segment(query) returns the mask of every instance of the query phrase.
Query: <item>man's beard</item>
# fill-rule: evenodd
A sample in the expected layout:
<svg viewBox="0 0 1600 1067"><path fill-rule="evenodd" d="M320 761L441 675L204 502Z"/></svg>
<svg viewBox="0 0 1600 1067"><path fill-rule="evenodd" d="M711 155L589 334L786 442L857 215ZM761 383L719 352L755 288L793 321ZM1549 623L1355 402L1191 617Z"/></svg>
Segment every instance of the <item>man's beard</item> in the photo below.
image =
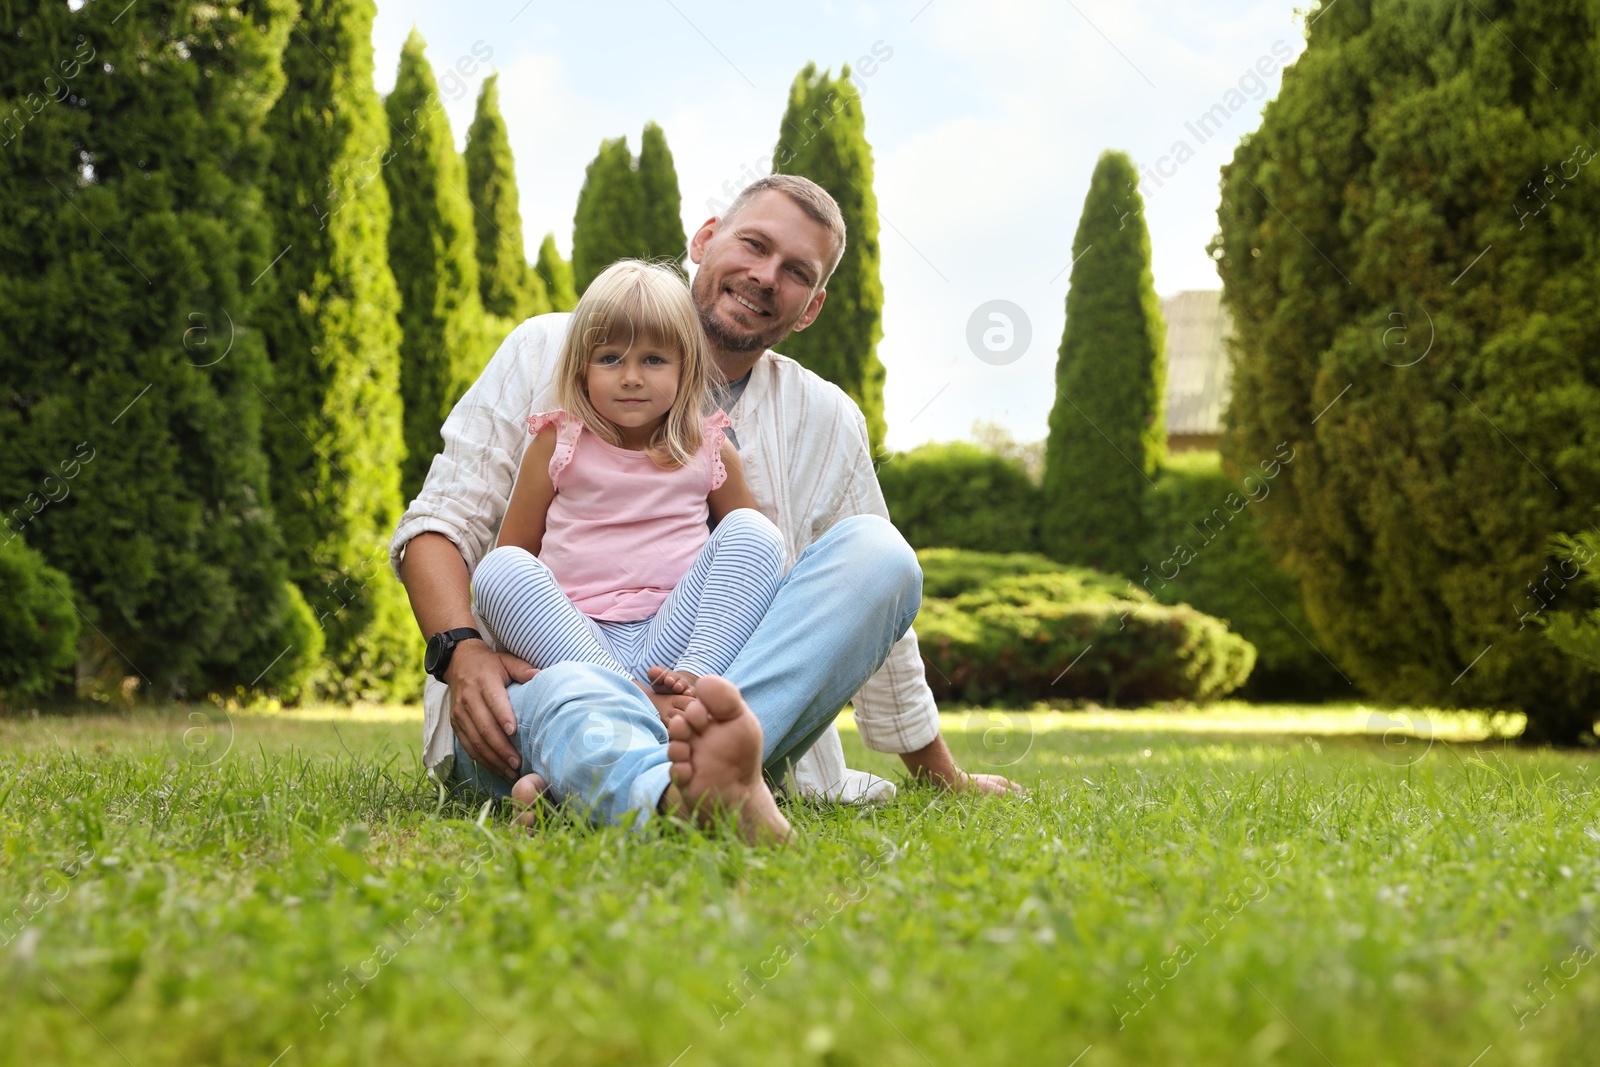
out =
<svg viewBox="0 0 1600 1067"><path fill-rule="evenodd" d="M761 352L791 333L790 325L775 324L765 331L747 332L735 326L731 328L716 317L715 306L721 287L714 287L709 272L696 273L691 291L702 328L713 348L736 353Z"/></svg>

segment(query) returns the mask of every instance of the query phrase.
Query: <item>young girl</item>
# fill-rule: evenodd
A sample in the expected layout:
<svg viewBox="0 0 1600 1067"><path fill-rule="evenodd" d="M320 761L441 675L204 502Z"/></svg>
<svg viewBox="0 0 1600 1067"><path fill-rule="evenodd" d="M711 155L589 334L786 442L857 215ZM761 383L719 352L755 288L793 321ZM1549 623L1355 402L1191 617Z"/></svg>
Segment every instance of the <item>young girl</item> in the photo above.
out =
<svg viewBox="0 0 1600 1067"><path fill-rule="evenodd" d="M495 547L478 566L472 580L475 609L500 647L541 668L572 660L599 664L634 680L647 694L691 693L699 675L724 673L766 613L783 574L785 551L779 530L756 510L735 451L723 436L730 421L722 411L710 415L710 357L688 289L671 269L626 259L608 268L591 284L573 312L555 381L560 408L528 419L531 434Z"/></svg>

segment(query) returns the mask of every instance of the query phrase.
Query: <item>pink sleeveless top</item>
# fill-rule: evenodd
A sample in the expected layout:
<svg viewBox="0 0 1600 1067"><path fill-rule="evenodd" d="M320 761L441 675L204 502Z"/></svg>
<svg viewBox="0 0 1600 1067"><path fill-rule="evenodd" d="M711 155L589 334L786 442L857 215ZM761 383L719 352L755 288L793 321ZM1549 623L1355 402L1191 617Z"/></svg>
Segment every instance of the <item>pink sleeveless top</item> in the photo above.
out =
<svg viewBox="0 0 1600 1067"><path fill-rule="evenodd" d="M548 471L557 492L550 506L539 558L549 567L563 591L579 610L600 621L639 621L653 616L693 563L709 536L707 495L727 479L720 453L730 419L721 410L705 419L702 446L688 464L675 470L660 467L645 453L616 447L585 431L582 421L559 410L534 415L527 420L531 435L550 425L557 426L557 440Z"/></svg>

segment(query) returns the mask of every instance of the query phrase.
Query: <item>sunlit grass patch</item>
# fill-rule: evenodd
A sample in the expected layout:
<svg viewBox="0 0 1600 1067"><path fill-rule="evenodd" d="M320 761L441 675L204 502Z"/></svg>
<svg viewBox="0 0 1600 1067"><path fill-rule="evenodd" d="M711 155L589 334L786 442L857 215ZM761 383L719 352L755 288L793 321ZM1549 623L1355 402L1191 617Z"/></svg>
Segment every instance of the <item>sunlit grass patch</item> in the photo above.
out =
<svg viewBox="0 0 1600 1067"><path fill-rule="evenodd" d="M11 995L0 1006L0 1063L329 1063L798 1064L1241 1064L1468 1064L1492 1046L1480 1064L1585 1064L1600 1015L1600 975L1584 954L1600 940L1600 813L1594 756L1440 737L1407 749L1351 725L1360 708L1255 713L1236 707L1197 713L950 713L943 722L951 748L969 769L1006 773L1030 786L1027 798L988 800L903 784L893 803L864 810L793 804L802 845L778 854L666 826L592 831L554 812L532 837L441 793L420 773L418 709L322 717L245 713L193 721L191 711L0 723L0 962ZM895 778L898 759L868 751L845 729L848 762Z"/></svg>

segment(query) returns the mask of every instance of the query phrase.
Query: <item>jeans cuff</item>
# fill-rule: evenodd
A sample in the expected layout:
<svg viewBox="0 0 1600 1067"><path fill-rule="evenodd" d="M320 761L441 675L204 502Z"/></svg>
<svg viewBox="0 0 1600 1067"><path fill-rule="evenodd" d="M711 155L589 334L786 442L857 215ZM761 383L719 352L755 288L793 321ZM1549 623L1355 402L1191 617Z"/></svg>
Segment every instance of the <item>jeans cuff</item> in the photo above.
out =
<svg viewBox="0 0 1600 1067"><path fill-rule="evenodd" d="M662 762L646 769L635 779L629 788L628 810L640 812L634 826L642 826L657 813L657 806L663 794L671 783L670 763Z"/></svg>

